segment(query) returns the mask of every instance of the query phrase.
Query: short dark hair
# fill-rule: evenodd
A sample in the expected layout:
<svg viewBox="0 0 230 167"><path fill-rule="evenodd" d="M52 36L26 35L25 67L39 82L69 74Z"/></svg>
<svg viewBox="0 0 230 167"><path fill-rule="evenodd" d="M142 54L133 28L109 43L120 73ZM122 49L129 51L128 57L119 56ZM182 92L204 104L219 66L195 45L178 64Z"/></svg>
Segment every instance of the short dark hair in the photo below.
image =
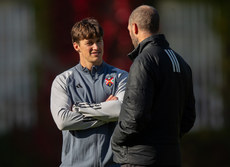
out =
<svg viewBox="0 0 230 167"><path fill-rule="evenodd" d="M103 37L104 32L103 31L102 27L101 27L96 19L92 18L86 18L74 24L74 25L71 30L71 33L72 43L77 42L78 44L80 40L86 39L90 39Z"/></svg>
<svg viewBox="0 0 230 167"><path fill-rule="evenodd" d="M142 5L142 6L137 7L131 14L129 18L129 24L133 23L134 21L138 25L140 29L151 32L152 33L156 33L159 29L159 25L160 19L158 11L153 7L151 6L146 5Z"/></svg>

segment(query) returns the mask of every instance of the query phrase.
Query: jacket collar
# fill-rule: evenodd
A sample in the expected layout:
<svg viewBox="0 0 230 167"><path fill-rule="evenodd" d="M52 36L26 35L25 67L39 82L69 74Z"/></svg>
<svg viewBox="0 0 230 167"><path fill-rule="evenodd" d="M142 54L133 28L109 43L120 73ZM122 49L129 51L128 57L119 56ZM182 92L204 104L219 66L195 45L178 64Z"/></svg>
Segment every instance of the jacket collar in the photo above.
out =
<svg viewBox="0 0 230 167"><path fill-rule="evenodd" d="M83 67L80 63L76 65L76 67L79 71L83 71L83 72L91 74L94 73L99 73L103 71L103 67L105 66L105 62L103 61L101 65L97 66L93 66L91 71L85 67Z"/></svg>
<svg viewBox="0 0 230 167"><path fill-rule="evenodd" d="M149 43L151 43L156 46L169 47L169 43L166 40L164 35L162 34L156 34L158 35L154 35L149 37L145 39L141 42L138 45L132 52L128 54L128 56L133 62L134 60L143 50Z"/></svg>

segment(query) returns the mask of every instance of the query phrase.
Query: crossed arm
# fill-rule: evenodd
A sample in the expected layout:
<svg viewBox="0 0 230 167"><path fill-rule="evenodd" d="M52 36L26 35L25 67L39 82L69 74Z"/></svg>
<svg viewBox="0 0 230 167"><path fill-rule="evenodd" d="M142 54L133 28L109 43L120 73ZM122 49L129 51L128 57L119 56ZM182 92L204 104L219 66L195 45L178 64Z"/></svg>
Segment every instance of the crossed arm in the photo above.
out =
<svg viewBox="0 0 230 167"><path fill-rule="evenodd" d="M100 103L96 104L90 104L85 102L81 103L74 104L72 110L72 111L81 113L81 114L85 116L85 118L90 118L90 117L106 122L110 122L117 121L120 111L121 103L116 96L110 95L105 102Z"/></svg>
<svg viewBox="0 0 230 167"><path fill-rule="evenodd" d="M70 99L63 89L58 88L54 85L52 86L51 95L51 112L54 120L57 126L60 130L82 130L97 127L102 125L108 122L115 121L117 121L120 110L121 102L115 97L110 97L104 102L97 104L80 103L76 105L72 105ZM108 110L112 108L114 110Z"/></svg>
<svg viewBox="0 0 230 167"><path fill-rule="evenodd" d="M106 101L98 104L79 103L73 105L70 97L67 92L65 85L61 80L55 79L52 85L51 92L51 103L50 105L53 118L57 126L61 130L83 130L100 126L106 123L110 122L117 121L120 112L121 104L123 99L126 81L126 78L118 89L114 97L113 95L108 97Z"/></svg>

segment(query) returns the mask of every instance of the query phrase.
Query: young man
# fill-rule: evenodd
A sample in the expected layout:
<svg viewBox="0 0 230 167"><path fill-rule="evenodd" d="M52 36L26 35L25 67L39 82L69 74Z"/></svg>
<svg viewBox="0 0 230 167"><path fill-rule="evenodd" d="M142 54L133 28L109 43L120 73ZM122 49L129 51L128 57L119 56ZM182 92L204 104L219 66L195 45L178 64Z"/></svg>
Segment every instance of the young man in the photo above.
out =
<svg viewBox="0 0 230 167"><path fill-rule="evenodd" d="M130 69L128 82L117 126L112 137L112 147L114 154L114 161L125 167L146 166L163 167L177 167L181 166L180 153L180 149L179 145L181 137L192 128L195 120L195 103L193 91L192 74L190 67L176 52L171 49L163 34L159 34L159 16L157 10L151 6L143 5L134 10L130 16L129 21L128 29L135 49L128 56L134 61Z"/></svg>
<svg viewBox="0 0 230 167"><path fill-rule="evenodd" d="M80 59L80 63L74 67L58 75L53 82L51 92L51 110L53 118L58 128L62 131L63 137L62 158L62 162L60 166L67 167L106 167L119 166L113 163L112 158L112 153L110 143L110 139L114 129L119 113L124 94L128 73L105 63L102 58L103 54L103 30L95 19L88 18L76 23L73 27L71 33L73 45L74 49L79 53Z"/></svg>

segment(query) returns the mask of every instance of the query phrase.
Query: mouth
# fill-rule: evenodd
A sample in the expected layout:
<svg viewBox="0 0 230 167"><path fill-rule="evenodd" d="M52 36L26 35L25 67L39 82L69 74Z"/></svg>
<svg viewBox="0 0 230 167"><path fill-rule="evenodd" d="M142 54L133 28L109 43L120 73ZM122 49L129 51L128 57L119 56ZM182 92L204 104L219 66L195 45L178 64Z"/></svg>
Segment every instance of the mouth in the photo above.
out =
<svg viewBox="0 0 230 167"><path fill-rule="evenodd" d="M98 52L91 52L91 55L95 55L96 56L100 55L101 52L97 51Z"/></svg>

